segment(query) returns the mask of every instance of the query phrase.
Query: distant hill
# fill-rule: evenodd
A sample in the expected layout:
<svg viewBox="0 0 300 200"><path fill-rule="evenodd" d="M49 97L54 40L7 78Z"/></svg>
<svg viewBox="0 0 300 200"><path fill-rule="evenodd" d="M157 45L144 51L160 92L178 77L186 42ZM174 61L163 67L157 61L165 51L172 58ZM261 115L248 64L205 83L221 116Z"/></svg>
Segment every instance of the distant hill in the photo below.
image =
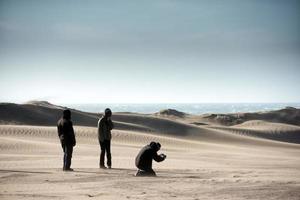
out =
<svg viewBox="0 0 300 200"><path fill-rule="evenodd" d="M67 107L64 107L52 104L47 101L43 101L31 100L33 101L29 101L24 104L26 104L40 106L51 108L61 109L65 109Z"/></svg>
<svg viewBox="0 0 300 200"><path fill-rule="evenodd" d="M160 111L156 113L155 114L155 115L162 116L177 117L181 118L186 116L187 114L183 112L178 111L174 109L165 109Z"/></svg>
<svg viewBox="0 0 300 200"><path fill-rule="evenodd" d="M279 110L262 112L246 113L221 114L214 114L204 115L202 119L206 119L211 122L215 122L224 125L235 125L243 123L247 121L254 120L262 120L270 122L283 123L295 125L300 125L300 109L295 108L291 107L286 107L286 108Z"/></svg>
<svg viewBox="0 0 300 200"><path fill-rule="evenodd" d="M66 109L66 107L57 106L44 101L32 101L24 104L2 103L0 105L0 124L9 124L32 125L38 125L51 126L55 126L59 118L61 117L63 109ZM78 125L89 126L95 125L97 122L97 118L96 114L92 114L79 111L71 109L72 113L72 117L74 121L76 121Z"/></svg>

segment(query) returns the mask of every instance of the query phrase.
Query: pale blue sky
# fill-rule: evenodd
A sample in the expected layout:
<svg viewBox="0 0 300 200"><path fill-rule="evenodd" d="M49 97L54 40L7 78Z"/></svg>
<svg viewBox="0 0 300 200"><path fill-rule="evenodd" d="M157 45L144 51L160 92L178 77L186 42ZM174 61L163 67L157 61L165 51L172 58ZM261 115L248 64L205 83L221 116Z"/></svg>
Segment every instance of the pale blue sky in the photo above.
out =
<svg viewBox="0 0 300 200"><path fill-rule="evenodd" d="M32 1L0 0L0 101L21 102L33 99L46 100L56 103L180 103L223 102L300 102L300 0L173 0L99 1L93 0L71 1L38 0Z"/></svg>

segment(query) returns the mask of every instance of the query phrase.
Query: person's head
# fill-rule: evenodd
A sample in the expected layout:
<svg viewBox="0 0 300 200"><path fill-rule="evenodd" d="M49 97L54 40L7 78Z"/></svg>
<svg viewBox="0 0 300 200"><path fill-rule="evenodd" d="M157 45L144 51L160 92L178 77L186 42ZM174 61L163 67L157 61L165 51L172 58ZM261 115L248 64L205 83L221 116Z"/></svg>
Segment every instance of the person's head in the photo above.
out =
<svg viewBox="0 0 300 200"><path fill-rule="evenodd" d="M63 111L63 118L68 120L71 119L71 111L68 109L67 109Z"/></svg>
<svg viewBox="0 0 300 200"><path fill-rule="evenodd" d="M152 141L150 144L150 147L156 151L159 151L161 147L161 144L157 142Z"/></svg>
<svg viewBox="0 0 300 200"><path fill-rule="evenodd" d="M106 118L110 118L112 116L112 112L110 108L106 108L104 112L104 114Z"/></svg>

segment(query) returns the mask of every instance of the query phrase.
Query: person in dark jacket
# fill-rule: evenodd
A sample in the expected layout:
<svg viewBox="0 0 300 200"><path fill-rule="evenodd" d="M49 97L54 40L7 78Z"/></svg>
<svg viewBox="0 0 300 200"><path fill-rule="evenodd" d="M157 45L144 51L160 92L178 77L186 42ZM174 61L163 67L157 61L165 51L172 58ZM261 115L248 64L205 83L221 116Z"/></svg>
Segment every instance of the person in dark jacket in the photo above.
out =
<svg viewBox="0 0 300 200"><path fill-rule="evenodd" d="M73 147L76 145L76 141L72 123L71 118L71 111L67 109L63 111L63 115L61 119L60 118L57 124L57 126L58 134L61 144L64 154L63 163L63 170L66 171L73 171L73 169L71 167L70 169L72 156L73 151Z"/></svg>
<svg viewBox="0 0 300 200"><path fill-rule="evenodd" d="M107 167L110 168L111 168L112 164L111 157L111 131L114 127L114 125L111 119L112 113L112 112L108 107L104 112L104 116L98 120L98 140L101 148L100 159L99 167L105 169L104 160L105 154L106 152L107 162Z"/></svg>
<svg viewBox="0 0 300 200"><path fill-rule="evenodd" d="M136 176L156 176L156 174L152 168L152 160L155 160L156 162L160 162L166 159L166 155L162 154L158 155L157 153L160 149L161 146L160 143L157 143L152 141L152 142L141 149L135 160L136 168L137 166L138 170L136 174Z"/></svg>

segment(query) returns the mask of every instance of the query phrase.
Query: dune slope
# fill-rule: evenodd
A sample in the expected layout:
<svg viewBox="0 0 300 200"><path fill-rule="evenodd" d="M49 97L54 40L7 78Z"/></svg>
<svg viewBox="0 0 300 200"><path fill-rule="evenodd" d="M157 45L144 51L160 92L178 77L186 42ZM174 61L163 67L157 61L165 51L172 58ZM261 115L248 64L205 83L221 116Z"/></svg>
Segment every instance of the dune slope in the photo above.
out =
<svg viewBox="0 0 300 200"><path fill-rule="evenodd" d="M300 132L298 126L294 126L280 123L271 123L265 122L266 126L262 129L258 130L259 125L255 124L248 122L248 126L246 126L247 122L238 126L218 126L206 124L198 126L191 124L183 119L181 120L174 120L165 116L150 115L130 113L114 113L113 120L117 130L140 132L148 134L152 134L169 136L183 138L191 140L212 142L217 143L223 142L232 143L259 144L261 141L252 139L254 137L244 137L247 136L254 136L257 138L261 138L286 142L296 143L300 143ZM32 125L55 126L61 115L63 107L53 105L47 102L35 102L37 101L24 104L0 104L0 124L7 124ZM72 118L74 125L80 126L97 127L97 122L101 114L89 113L72 109ZM189 119L193 119L193 116L189 115ZM196 115L195 118L200 119ZM256 129L252 127L257 127Z"/></svg>

